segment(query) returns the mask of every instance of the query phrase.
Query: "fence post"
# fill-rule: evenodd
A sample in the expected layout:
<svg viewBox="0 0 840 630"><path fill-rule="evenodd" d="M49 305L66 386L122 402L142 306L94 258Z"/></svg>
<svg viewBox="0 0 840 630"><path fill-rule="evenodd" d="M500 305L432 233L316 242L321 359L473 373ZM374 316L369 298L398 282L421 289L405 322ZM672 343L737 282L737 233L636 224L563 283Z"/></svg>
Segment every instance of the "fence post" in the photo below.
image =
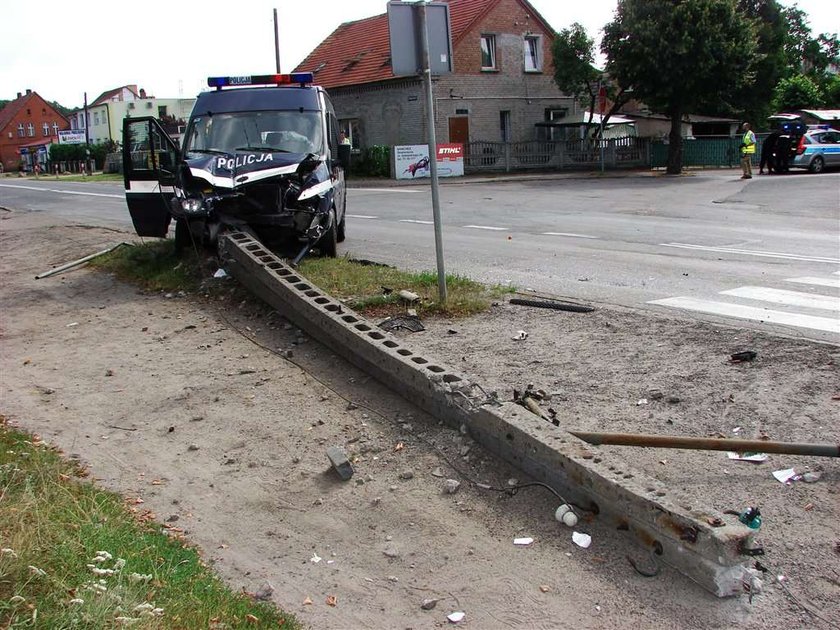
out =
<svg viewBox="0 0 840 630"><path fill-rule="evenodd" d="M505 168L505 172L510 172L512 167L511 156L511 143L506 141L503 145L504 150Z"/></svg>

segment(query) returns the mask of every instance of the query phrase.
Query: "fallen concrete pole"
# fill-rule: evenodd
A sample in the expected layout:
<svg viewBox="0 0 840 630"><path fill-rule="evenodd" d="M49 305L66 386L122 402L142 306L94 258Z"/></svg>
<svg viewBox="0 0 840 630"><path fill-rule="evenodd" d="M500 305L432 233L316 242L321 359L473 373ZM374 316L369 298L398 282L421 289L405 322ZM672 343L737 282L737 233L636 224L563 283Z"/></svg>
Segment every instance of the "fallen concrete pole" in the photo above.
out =
<svg viewBox="0 0 840 630"><path fill-rule="evenodd" d="M572 435L579 438L592 445L616 445L642 447L745 452L803 455L809 456L840 457L840 445L832 444L794 443L771 441L718 438L703 438L679 436L669 436L642 434L607 433L568 431Z"/></svg>
<svg viewBox="0 0 840 630"><path fill-rule="evenodd" d="M743 550L751 548L753 531L733 517L694 505L694 501L670 491L661 482L629 469L626 465L592 450L587 444L515 404L492 404L486 400L482 390L464 375L410 348L404 341L386 333L316 287L251 236L237 231L221 238L220 249L226 270L255 294L322 343L421 408L455 428L465 427L478 444L535 478L551 486L568 499L595 512L599 519L633 535L636 541L657 555L660 559L721 598L742 593L750 578Z"/></svg>

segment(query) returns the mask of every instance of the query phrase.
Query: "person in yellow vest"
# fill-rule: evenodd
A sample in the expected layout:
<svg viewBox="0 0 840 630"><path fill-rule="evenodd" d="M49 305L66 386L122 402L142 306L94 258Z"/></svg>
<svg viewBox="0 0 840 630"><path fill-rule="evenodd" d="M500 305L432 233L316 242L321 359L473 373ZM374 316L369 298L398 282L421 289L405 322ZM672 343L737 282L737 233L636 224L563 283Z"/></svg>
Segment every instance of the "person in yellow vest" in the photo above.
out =
<svg viewBox="0 0 840 630"><path fill-rule="evenodd" d="M741 144L740 145L741 155L742 179L752 179L751 160L756 151L756 138L754 132L752 131L749 123L745 122L742 126L743 135Z"/></svg>

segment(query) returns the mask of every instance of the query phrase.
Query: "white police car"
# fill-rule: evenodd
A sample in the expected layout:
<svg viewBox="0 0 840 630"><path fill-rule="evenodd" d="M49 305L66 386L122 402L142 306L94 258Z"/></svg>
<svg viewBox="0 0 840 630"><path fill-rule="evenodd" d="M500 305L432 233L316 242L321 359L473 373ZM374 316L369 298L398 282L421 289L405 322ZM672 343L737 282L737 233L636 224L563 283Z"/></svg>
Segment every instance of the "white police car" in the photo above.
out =
<svg viewBox="0 0 840 630"><path fill-rule="evenodd" d="M806 168L812 173L820 173L827 167L840 166L840 132L827 128L811 129L800 137L796 149L796 156L792 158L789 164L791 168Z"/></svg>
<svg viewBox="0 0 840 630"><path fill-rule="evenodd" d="M241 77L211 77L207 84L217 89L199 94L179 149L154 117L126 118L123 129L123 165L127 204L138 236L165 237L172 218L176 221L175 237L178 248L191 243L214 245L220 232L226 229L246 229L256 234L267 246L293 246L295 264L315 247L325 256L336 256L336 243L344 240L346 197L344 171L349 162L350 146L340 144L338 120L326 91L312 84L312 72Z"/></svg>

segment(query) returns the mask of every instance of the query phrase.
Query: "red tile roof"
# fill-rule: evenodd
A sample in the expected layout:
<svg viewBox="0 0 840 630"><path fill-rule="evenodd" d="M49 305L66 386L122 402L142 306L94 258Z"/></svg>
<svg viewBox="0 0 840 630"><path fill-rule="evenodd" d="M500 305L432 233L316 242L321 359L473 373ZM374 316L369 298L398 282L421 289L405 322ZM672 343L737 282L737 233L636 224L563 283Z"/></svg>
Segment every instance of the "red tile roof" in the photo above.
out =
<svg viewBox="0 0 840 630"><path fill-rule="evenodd" d="M9 123L25 106L28 101L32 99L35 93L34 92L21 96L21 97L9 102L0 112L0 131L2 131Z"/></svg>
<svg viewBox="0 0 840 630"><path fill-rule="evenodd" d="M352 22L343 23L317 47L295 68L295 72L308 71L315 72L316 82L327 88L341 87L376 82L395 78L390 65L390 45L387 13ZM474 24L492 10L499 0L445 0L450 6L451 33L453 48L457 46L462 37L466 35ZM549 32L554 32L526 0L519 0Z"/></svg>

